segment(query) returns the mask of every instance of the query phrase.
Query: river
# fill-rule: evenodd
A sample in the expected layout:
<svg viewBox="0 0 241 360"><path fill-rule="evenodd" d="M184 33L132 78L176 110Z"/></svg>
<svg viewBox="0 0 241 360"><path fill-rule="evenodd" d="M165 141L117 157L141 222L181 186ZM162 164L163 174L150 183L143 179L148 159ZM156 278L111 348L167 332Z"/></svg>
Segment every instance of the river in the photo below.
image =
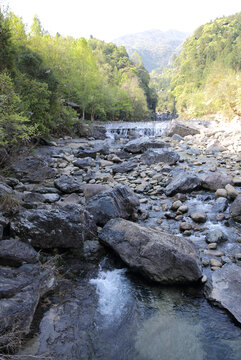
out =
<svg viewBox="0 0 241 360"><path fill-rule="evenodd" d="M62 360L185 360L241 360L241 329L230 317L226 311L212 305L203 297L202 286L164 286L149 282L141 276L131 272L119 258L108 252L101 257L99 262L81 261L73 255L64 255L64 269L58 292L49 296L47 301L40 306L38 310L39 317L31 336L19 354L27 360L32 358L27 355L39 356L38 358ZM133 131L146 136L160 136L163 130L167 126L167 122L155 123L146 124L108 124L107 129L109 138L125 137ZM196 209L205 206L210 215L208 227L218 226L210 212L213 195L208 194L209 200L200 194L194 199L189 200L189 206ZM145 224L152 225L160 215L151 210L149 219ZM225 228L226 232L232 237L232 229ZM77 267L79 271L71 271ZM202 237L197 240L202 242Z"/></svg>

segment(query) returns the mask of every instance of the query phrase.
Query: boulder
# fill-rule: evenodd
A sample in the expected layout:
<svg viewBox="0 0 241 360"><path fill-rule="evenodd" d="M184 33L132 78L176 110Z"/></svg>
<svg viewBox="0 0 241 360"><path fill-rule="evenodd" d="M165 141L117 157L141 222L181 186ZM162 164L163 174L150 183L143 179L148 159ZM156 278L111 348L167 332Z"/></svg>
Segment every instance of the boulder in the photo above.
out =
<svg viewBox="0 0 241 360"><path fill-rule="evenodd" d="M141 272L150 279L158 282L170 284L175 283L182 283L198 281L202 275L199 258L192 243L184 239L161 231L156 229L145 227L120 218L110 220L101 231L99 235L101 242L110 247L120 256L122 260L130 266L133 270Z"/></svg>
<svg viewBox="0 0 241 360"><path fill-rule="evenodd" d="M112 189L109 185L93 184L85 184L83 188L83 192L86 200L87 200L99 193L105 192L106 191L110 191Z"/></svg>
<svg viewBox="0 0 241 360"><path fill-rule="evenodd" d="M230 214L232 217L234 221L241 223L241 194L239 195L238 195L231 205L230 208Z"/></svg>
<svg viewBox="0 0 241 360"><path fill-rule="evenodd" d="M215 191L219 189L226 188L224 187L228 184L232 184L233 182L231 177L224 173L218 172L211 172L206 175L202 182L202 187L208 190Z"/></svg>
<svg viewBox="0 0 241 360"><path fill-rule="evenodd" d="M166 150L167 149L162 149L157 151L149 150L144 154L142 155L141 160L144 164L153 164L160 163L160 162L172 165L176 164L177 160L178 162L180 158L179 154L174 151Z"/></svg>
<svg viewBox="0 0 241 360"><path fill-rule="evenodd" d="M91 157L91 158L95 159L97 155L97 153L99 153L103 155L108 155L109 153L109 146L104 142L100 143L98 143L91 147L86 147L80 146L76 154L76 157L81 158Z"/></svg>
<svg viewBox="0 0 241 360"><path fill-rule="evenodd" d="M96 159L97 152L94 148L90 148L80 147L76 154L75 153L76 157L81 158L85 158L89 157L93 159Z"/></svg>
<svg viewBox="0 0 241 360"><path fill-rule="evenodd" d="M232 185L228 184L225 187L226 190L228 195L231 199L235 199L240 193L239 191L235 189Z"/></svg>
<svg viewBox="0 0 241 360"><path fill-rule="evenodd" d="M92 197L88 200L86 208L89 213L92 214L97 225L103 226L105 224L111 219L115 218L119 218L130 219L139 206L139 200L132 190L127 186L117 186L112 189L113 190L102 192Z"/></svg>
<svg viewBox="0 0 241 360"><path fill-rule="evenodd" d="M2 265L13 266L20 266L25 263L34 263L38 262L40 256L39 253L34 250L30 245L18 240L14 239L10 239L8 240L4 240L0 241L0 264Z"/></svg>
<svg viewBox="0 0 241 360"><path fill-rule="evenodd" d="M190 216L194 222L199 223L205 223L207 218L206 219L206 215L202 213L196 212L193 213L192 212Z"/></svg>
<svg viewBox="0 0 241 360"><path fill-rule="evenodd" d="M43 194L44 198L44 202L49 203L53 203L57 202L60 198L60 195L56 193L46 193L48 194Z"/></svg>
<svg viewBox="0 0 241 360"><path fill-rule="evenodd" d="M141 137L130 141L124 146L124 150L128 152L136 154L145 152L147 149L152 148L162 148L169 147L170 145L162 141L158 141L150 140L150 138L148 137Z"/></svg>
<svg viewBox="0 0 241 360"><path fill-rule="evenodd" d="M91 215L80 205L75 204L71 204L63 207L48 209L43 208L41 209L37 209L25 210L15 217L11 224L11 230L20 237L22 241L28 242L33 246L39 248L53 248L57 247L62 248L82 248L83 242L87 239L91 239L96 237L97 231L96 226Z"/></svg>
<svg viewBox="0 0 241 360"><path fill-rule="evenodd" d="M226 189L217 189L215 193L215 199L220 198L220 197L227 198L228 194Z"/></svg>
<svg viewBox="0 0 241 360"><path fill-rule="evenodd" d="M56 188L62 192L62 193L69 194L76 192L78 193L83 192L83 185L77 180L71 176L63 175L62 174L59 178L55 179L54 184Z"/></svg>
<svg viewBox="0 0 241 360"><path fill-rule="evenodd" d="M107 130L106 130L105 126L101 125L96 125L96 124L91 127L91 136L98 140L102 140L106 139L106 134Z"/></svg>
<svg viewBox="0 0 241 360"><path fill-rule="evenodd" d="M216 229L211 231L207 234L206 239L207 243L216 243L218 244L227 241L227 237L221 229Z"/></svg>
<svg viewBox="0 0 241 360"><path fill-rule="evenodd" d="M218 197L215 201L214 206L213 204L212 210L215 212L221 213L225 211L226 210L228 206L228 202L227 198L223 197Z"/></svg>
<svg viewBox="0 0 241 360"><path fill-rule="evenodd" d="M117 173L126 173L131 171L137 167L137 162L135 161L127 161L120 164L117 164L112 167L112 170L114 174Z"/></svg>
<svg viewBox="0 0 241 360"><path fill-rule="evenodd" d="M201 181L199 177L193 173L187 172L182 172L177 175L172 180L164 190L164 191L167 196L171 196L177 193L186 193L194 191L192 190L197 190L201 185Z"/></svg>
<svg viewBox="0 0 241 360"><path fill-rule="evenodd" d="M45 202L45 198L44 195L36 192L25 192L23 195L22 199L24 202L31 203L43 203Z"/></svg>
<svg viewBox="0 0 241 360"><path fill-rule="evenodd" d="M88 138L88 137L92 137L99 140L104 140L106 137L106 130L105 126L101 125L94 124L89 125L83 122L78 122L75 126L75 131L78 136Z"/></svg>
<svg viewBox="0 0 241 360"><path fill-rule="evenodd" d="M0 345L1 349L5 348L15 348L18 344L22 336L29 333L34 314L41 297L54 288L55 284L55 278L52 269L42 269L39 264L26 264L17 269L0 267Z"/></svg>
<svg viewBox="0 0 241 360"><path fill-rule="evenodd" d="M73 165L80 168L81 169L88 169L94 165L95 163L92 157L87 157L85 158L84 158L80 160L80 159L76 161L74 161Z"/></svg>
<svg viewBox="0 0 241 360"><path fill-rule="evenodd" d="M0 182L0 196L5 196L3 195L9 194L9 195L13 193L13 189L9 186L6 184L2 182Z"/></svg>
<svg viewBox="0 0 241 360"><path fill-rule="evenodd" d="M45 160L35 157L30 157L23 158L12 165L10 169L15 173L17 178L24 182L29 181L27 182L39 183L46 179L49 179L55 177L56 171L55 169L50 166L47 160Z"/></svg>
<svg viewBox="0 0 241 360"><path fill-rule="evenodd" d="M211 284L206 289L206 296L215 304L226 309L240 324L241 322L241 267L235 264L231 263L232 264L226 264L221 268L212 273L212 279Z"/></svg>
<svg viewBox="0 0 241 360"><path fill-rule="evenodd" d="M79 194L73 193L65 197L63 197L59 200L57 204L62 207L70 204L82 204L83 200L81 196Z"/></svg>
<svg viewBox="0 0 241 360"><path fill-rule="evenodd" d="M195 135L200 133L200 131L198 129L182 124L178 122L172 122L172 123L169 129L166 130L165 135L169 137L171 137L175 134L180 135L178 136L184 137L190 135Z"/></svg>

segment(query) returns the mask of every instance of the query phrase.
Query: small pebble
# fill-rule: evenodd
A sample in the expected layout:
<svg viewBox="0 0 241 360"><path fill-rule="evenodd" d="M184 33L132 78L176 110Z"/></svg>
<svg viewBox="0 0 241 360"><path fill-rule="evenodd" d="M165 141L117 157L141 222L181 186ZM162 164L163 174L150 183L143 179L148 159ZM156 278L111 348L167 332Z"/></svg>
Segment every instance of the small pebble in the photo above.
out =
<svg viewBox="0 0 241 360"><path fill-rule="evenodd" d="M222 262L216 259L212 258L209 262L211 267L218 267L216 268L221 267L222 267Z"/></svg>
<svg viewBox="0 0 241 360"><path fill-rule="evenodd" d="M212 250L216 250L217 248L217 243L211 243L209 244L208 245L208 249Z"/></svg>
<svg viewBox="0 0 241 360"><path fill-rule="evenodd" d="M207 276L205 275L204 274L201 280L202 283L206 283L207 281Z"/></svg>

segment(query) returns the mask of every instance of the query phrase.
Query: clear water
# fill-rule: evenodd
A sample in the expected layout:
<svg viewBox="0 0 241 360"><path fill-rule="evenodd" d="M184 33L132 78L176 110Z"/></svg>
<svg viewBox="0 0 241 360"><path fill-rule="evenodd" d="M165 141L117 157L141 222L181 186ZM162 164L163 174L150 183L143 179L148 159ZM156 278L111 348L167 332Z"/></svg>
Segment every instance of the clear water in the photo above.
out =
<svg viewBox="0 0 241 360"><path fill-rule="evenodd" d="M104 346L104 359L129 360L133 359L140 360L218 360L222 359L229 360L239 360L241 352L241 329L235 325L224 311L213 307L203 298L197 289L189 288L179 288L155 286L144 282L139 278L129 274L124 270L100 271L98 277L89 282L96 287L98 298L98 313L96 320L98 327L98 338ZM111 338L107 337L111 334Z"/></svg>

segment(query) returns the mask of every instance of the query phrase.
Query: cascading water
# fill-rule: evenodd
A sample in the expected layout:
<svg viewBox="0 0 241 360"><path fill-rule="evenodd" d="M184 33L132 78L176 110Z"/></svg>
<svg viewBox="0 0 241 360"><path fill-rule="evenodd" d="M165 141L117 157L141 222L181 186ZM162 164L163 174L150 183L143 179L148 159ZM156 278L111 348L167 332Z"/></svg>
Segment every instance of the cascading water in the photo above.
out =
<svg viewBox="0 0 241 360"><path fill-rule="evenodd" d="M107 323L117 321L124 314L130 295L129 296L130 290L129 285L125 275L126 271L125 269L117 269L110 271L111 270L106 271L100 270L98 278L90 280L90 283L96 286L96 290L99 297L99 305L98 309L100 313L104 316Z"/></svg>
<svg viewBox="0 0 241 360"><path fill-rule="evenodd" d="M157 121L155 122L151 121L153 122L121 122L109 123L105 124L105 126L107 131L106 135L110 138L114 138L116 136L122 137L124 138L129 135L150 136L161 136L163 132L167 127L169 123L169 121Z"/></svg>
<svg viewBox="0 0 241 360"><path fill-rule="evenodd" d="M216 360L221 359L238 360L241 343L239 337L240 332L224 314L222 310L215 309L200 296L198 290L186 288L159 287L147 283L123 269L115 269L109 270L100 270L97 278L91 279L90 284L95 286L98 297L98 312L101 316L97 315L95 319L96 329L95 338L101 348L95 350L97 355L100 351L101 356L107 360L164 360L168 359L177 360ZM232 340L230 340L230 333L232 333Z"/></svg>

